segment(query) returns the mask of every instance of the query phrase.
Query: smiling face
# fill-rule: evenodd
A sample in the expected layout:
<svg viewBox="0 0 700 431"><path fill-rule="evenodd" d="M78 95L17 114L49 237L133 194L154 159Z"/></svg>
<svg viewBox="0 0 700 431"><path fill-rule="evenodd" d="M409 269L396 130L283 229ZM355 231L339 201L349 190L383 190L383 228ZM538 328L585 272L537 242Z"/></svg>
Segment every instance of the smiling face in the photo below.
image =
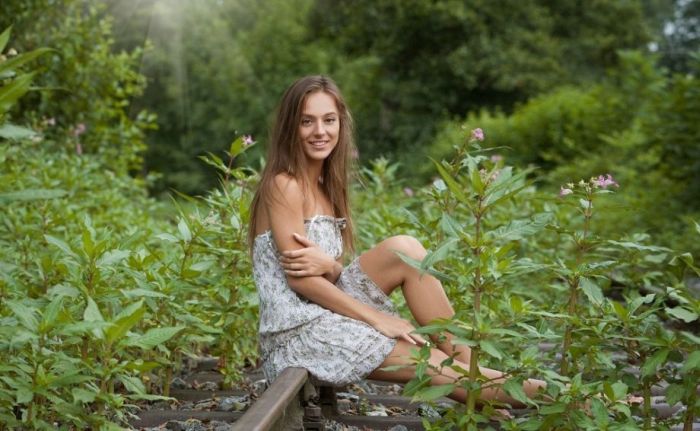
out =
<svg viewBox="0 0 700 431"><path fill-rule="evenodd" d="M299 126L299 137L308 162L321 161L326 159L337 145L340 129L340 119L335 98L331 95L322 91L318 91L308 95L304 105Z"/></svg>

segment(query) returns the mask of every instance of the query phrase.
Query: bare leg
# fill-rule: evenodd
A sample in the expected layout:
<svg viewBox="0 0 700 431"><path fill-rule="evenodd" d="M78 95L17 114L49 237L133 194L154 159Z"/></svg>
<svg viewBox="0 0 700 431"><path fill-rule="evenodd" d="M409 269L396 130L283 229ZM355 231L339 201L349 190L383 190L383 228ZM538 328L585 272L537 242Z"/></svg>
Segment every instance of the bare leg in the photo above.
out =
<svg viewBox="0 0 700 431"><path fill-rule="evenodd" d="M379 368L371 373L369 377L373 379L406 383L415 376L415 367L411 365L410 357L411 350L417 348L403 340L398 340L395 347ZM507 395L499 386L505 381L502 372L480 366L480 373L497 385L493 386L489 383L487 388L482 390L480 399L485 400L493 400L508 403L516 408L523 405ZM465 377L448 367L444 367L439 374L431 369L431 384L436 385L453 383L460 377ZM527 380L523 386L526 394L531 398L535 396L540 387L544 387L544 382L533 380ZM439 369L440 363L448 357L443 351L436 349L431 349L430 364ZM457 401L464 403L467 397L467 393L463 388L458 388L449 396ZM393 365L407 365L407 367L396 371L384 371L380 368ZM456 360L455 364L468 370L468 365Z"/></svg>
<svg viewBox="0 0 700 431"><path fill-rule="evenodd" d="M420 272L402 261L396 251L417 260L422 260L427 252L416 239L409 236L395 236L384 241L360 256L360 265L365 273L389 296L396 287L401 286L407 304L415 319L419 325L424 325L437 318L451 318L455 313L440 282L434 277ZM432 349L431 362L436 367L448 356L456 354L455 359L462 368L469 369L471 349L464 345L455 346L451 344L452 334L447 334L444 342L438 343L437 337L432 337L439 349ZM408 364L411 345L404 341L400 341L382 366ZM385 380L408 382L414 375L414 368L410 367L394 372L375 370L370 377ZM482 392L481 398L508 402L512 405L516 402L499 389L491 388ZM538 389L547 386L543 380L529 379L522 384L528 397L534 396ZM442 376L433 377L433 384L443 384L453 382L459 375L454 371L445 367ZM502 372L484 367L479 367L481 374L496 384L504 381ZM453 398L463 401L461 397L466 398L466 394L462 389L453 394Z"/></svg>
<svg viewBox="0 0 700 431"><path fill-rule="evenodd" d="M360 265L365 273L389 296L396 287L401 286L408 307L419 325L424 325L437 318L451 318L455 313L448 299L440 282L434 277L427 274L421 274L418 270L403 262L395 252L399 252L416 260L422 260L427 252L415 238L408 236L396 236L387 239L360 256ZM466 346L453 346L451 342L451 335L446 333L447 339L442 343L438 343L440 350L450 355L457 352L457 359L468 364L470 357L470 349ZM438 342L437 337L433 337L434 342Z"/></svg>

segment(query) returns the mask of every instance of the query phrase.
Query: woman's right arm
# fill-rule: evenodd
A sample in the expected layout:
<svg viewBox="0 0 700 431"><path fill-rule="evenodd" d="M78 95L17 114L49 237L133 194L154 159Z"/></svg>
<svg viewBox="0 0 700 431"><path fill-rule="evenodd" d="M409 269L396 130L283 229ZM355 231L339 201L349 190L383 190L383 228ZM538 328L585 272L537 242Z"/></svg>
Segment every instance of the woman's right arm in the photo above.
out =
<svg viewBox="0 0 700 431"><path fill-rule="evenodd" d="M344 292L332 283L322 276L307 276L299 277L287 275L288 283L291 289L315 303L336 313L367 323L385 335L393 338L401 337L412 343L423 341L419 336L410 333L415 329L408 321L384 313L358 300ZM295 250L304 247L294 237L294 232L304 236L304 214L303 207L304 197L302 189L295 179L283 174L278 174L275 178L274 185L265 201L265 206L269 217L272 235L278 250Z"/></svg>

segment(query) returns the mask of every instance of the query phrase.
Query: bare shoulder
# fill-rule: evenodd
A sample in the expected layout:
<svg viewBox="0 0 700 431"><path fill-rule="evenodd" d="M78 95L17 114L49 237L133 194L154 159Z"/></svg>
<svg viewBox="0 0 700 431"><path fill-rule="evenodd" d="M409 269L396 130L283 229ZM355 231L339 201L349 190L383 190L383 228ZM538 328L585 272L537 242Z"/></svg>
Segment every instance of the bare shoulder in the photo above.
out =
<svg viewBox="0 0 700 431"><path fill-rule="evenodd" d="M293 193L297 192L301 192L301 186L297 180L297 179L293 177L286 173L279 173L274 176L274 185L278 192L284 193L291 192Z"/></svg>
<svg viewBox="0 0 700 431"><path fill-rule="evenodd" d="M283 204L284 206L288 206L302 208L304 201L304 195L302 186L297 179L285 173L282 173L275 175L272 190L270 189L272 200L279 204Z"/></svg>

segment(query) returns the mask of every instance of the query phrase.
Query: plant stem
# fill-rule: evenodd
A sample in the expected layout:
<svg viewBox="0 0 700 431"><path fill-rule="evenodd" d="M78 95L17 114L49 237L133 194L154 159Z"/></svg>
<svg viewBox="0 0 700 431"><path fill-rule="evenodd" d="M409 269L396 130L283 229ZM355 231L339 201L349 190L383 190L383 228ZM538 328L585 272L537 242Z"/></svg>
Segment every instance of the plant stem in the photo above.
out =
<svg viewBox="0 0 700 431"><path fill-rule="evenodd" d="M568 322L565 332L562 348L562 355L560 367L560 374L567 375L569 371L569 361L567 355L567 353L572 343L572 339L573 325ZM570 289L567 310L568 316L573 316L576 311L578 287L580 281L580 277L576 277L569 282Z"/></svg>
<svg viewBox="0 0 700 431"><path fill-rule="evenodd" d="M168 397L170 396L170 387L173 373L173 369L172 365L168 365L166 368L166 373L163 386L163 396Z"/></svg>
<svg viewBox="0 0 700 431"><path fill-rule="evenodd" d="M651 390L650 385L646 380L643 384L643 396L644 402L643 406L644 420L644 429L648 430L651 429L652 410L651 407Z"/></svg>
<svg viewBox="0 0 700 431"><path fill-rule="evenodd" d="M480 320L481 296L482 285L481 274L481 261L480 257L481 253L481 229L483 196L479 196L478 203L475 215L475 245L473 249L476 265L473 284L472 285L474 293L473 334L473 338L476 342L480 338L478 329ZM471 350L469 369L469 377L470 383L476 382L479 373L478 362L480 350L478 343ZM470 417L471 417L475 410L478 391L474 390L469 390L467 398L467 411Z"/></svg>
<svg viewBox="0 0 700 431"><path fill-rule="evenodd" d="M684 424L683 431L692 431L694 422L694 411L696 403L697 394L697 385L696 387L696 391L692 392L690 396L686 405L686 410L684 414Z"/></svg>
<svg viewBox="0 0 700 431"><path fill-rule="evenodd" d="M590 228L590 221L592 217L593 202L593 195L589 192L586 198L587 206L584 210L584 223L582 237L577 243L576 258L576 266L578 271L588 249L586 241ZM566 326L561 355L560 374L565 375L569 374L569 360L567 353L572 344L573 324L569 321ZM578 290L580 283L580 275L577 274L568 282L570 287L567 311L569 318L577 314L578 294ZM576 368L572 357L572 368Z"/></svg>

